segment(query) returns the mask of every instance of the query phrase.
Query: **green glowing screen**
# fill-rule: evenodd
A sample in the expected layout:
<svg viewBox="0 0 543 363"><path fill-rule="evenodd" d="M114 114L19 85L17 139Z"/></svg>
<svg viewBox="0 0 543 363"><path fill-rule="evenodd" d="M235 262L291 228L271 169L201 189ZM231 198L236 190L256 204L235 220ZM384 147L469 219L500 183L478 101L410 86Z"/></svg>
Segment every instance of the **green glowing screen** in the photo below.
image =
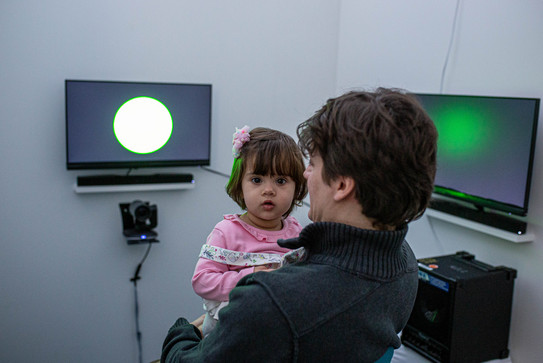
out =
<svg viewBox="0 0 543 363"><path fill-rule="evenodd" d="M418 94L417 96L435 124L438 132L437 172L435 180L436 192L467 201L477 200L477 203L510 212L521 213L525 211L530 181L535 137L535 127L539 110L539 99L433 94Z"/></svg>

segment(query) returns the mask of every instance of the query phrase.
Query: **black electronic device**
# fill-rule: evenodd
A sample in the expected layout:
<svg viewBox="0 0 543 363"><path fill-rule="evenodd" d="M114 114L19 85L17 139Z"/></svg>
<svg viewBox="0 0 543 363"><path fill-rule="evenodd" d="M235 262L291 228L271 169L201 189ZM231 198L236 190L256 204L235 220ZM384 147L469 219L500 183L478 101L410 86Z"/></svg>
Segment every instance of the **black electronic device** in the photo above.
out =
<svg viewBox="0 0 543 363"><path fill-rule="evenodd" d="M153 229L158 225L157 213L157 209L156 205L150 205L149 202L143 202L139 200L136 200L131 203L121 203L119 204L121 211L123 226L123 232L128 244L151 243L159 242L157 233Z"/></svg>
<svg viewBox="0 0 543 363"><path fill-rule="evenodd" d="M419 285L415 305L408 322L402 333L402 344L414 350L426 358L434 362L455 363L473 363L506 358L509 354L508 344L514 283L516 276L516 270L502 266L495 267L476 260L474 255L461 251L453 255L449 255L419 259Z"/></svg>
<svg viewBox="0 0 543 363"><path fill-rule="evenodd" d="M66 131L66 169L89 169L197 166L210 164L211 127L211 108L212 86L208 84L163 83L153 82L128 82L77 80L65 80Z"/></svg>
<svg viewBox="0 0 543 363"><path fill-rule="evenodd" d="M430 203L429 207L435 210L443 212L463 218L478 222L492 227L497 228L520 235L527 233L527 223L516 218L493 212L470 206L464 205L454 202L448 200L433 198Z"/></svg>
<svg viewBox="0 0 543 363"><path fill-rule="evenodd" d="M540 99L535 98L474 96L462 95L432 94L415 94L437 127L439 135L435 184L435 194L466 203L483 212L485 208L525 217L528 210L529 198L540 104ZM464 215L455 214L453 210L439 210L487 224L485 219L465 208ZM460 203L456 209L465 207Z"/></svg>
<svg viewBox="0 0 543 363"><path fill-rule="evenodd" d="M79 176L77 178L77 187L94 186L117 185L149 184L159 184L194 183L193 174L167 173L165 174L134 175L113 175L115 174L101 175Z"/></svg>

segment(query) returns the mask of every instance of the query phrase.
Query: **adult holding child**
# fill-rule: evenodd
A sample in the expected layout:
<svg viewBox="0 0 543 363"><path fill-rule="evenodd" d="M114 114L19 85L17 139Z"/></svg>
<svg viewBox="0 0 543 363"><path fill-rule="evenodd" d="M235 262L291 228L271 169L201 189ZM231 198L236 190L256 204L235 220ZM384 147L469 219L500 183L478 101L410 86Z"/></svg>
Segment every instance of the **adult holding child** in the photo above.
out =
<svg viewBox="0 0 543 363"><path fill-rule="evenodd" d="M380 88L373 92L351 92L330 100L310 118L297 127L300 148L310 160L305 172L310 199L309 216L313 223L304 228L297 238L277 241L279 245L293 249L304 247L306 252L304 260L267 273L255 273L244 277L230 293L228 306L221 311L220 320L215 329L203 340L199 329L201 318L190 324L184 319L179 319L170 330L164 343L162 361L167 362L212 362L235 361L268 362L375 362L389 350L400 346L398 335L407 322L415 300L418 282L416 258L405 239L408 223L422 215L430 200L436 167L437 131L432 121L414 97L399 90Z"/></svg>

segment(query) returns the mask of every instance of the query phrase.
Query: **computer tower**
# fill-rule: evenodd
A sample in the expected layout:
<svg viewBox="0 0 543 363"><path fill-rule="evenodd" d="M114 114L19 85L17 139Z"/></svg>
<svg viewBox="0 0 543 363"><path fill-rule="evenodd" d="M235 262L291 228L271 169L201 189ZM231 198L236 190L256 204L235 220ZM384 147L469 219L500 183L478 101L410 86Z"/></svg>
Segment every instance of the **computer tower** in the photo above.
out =
<svg viewBox="0 0 543 363"><path fill-rule="evenodd" d="M402 333L402 344L414 350L426 358L434 362L455 363L485 362L489 360L506 358L509 354L508 343L514 283L516 276L516 270L502 266L494 267L476 260L474 255L461 250L455 254L429 258L419 259L419 286L413 311Z"/></svg>

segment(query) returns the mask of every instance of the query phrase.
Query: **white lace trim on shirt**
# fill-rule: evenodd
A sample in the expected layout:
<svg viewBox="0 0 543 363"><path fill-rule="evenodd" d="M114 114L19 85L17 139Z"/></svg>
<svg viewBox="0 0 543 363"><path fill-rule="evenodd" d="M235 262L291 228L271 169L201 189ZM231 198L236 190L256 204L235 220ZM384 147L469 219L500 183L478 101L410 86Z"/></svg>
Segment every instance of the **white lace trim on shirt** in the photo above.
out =
<svg viewBox="0 0 543 363"><path fill-rule="evenodd" d="M230 265L243 266L254 266L272 263L276 263L281 264L282 260L282 256L278 254L258 253L254 253L234 251L206 244L203 244L199 257L208 259L217 262Z"/></svg>

